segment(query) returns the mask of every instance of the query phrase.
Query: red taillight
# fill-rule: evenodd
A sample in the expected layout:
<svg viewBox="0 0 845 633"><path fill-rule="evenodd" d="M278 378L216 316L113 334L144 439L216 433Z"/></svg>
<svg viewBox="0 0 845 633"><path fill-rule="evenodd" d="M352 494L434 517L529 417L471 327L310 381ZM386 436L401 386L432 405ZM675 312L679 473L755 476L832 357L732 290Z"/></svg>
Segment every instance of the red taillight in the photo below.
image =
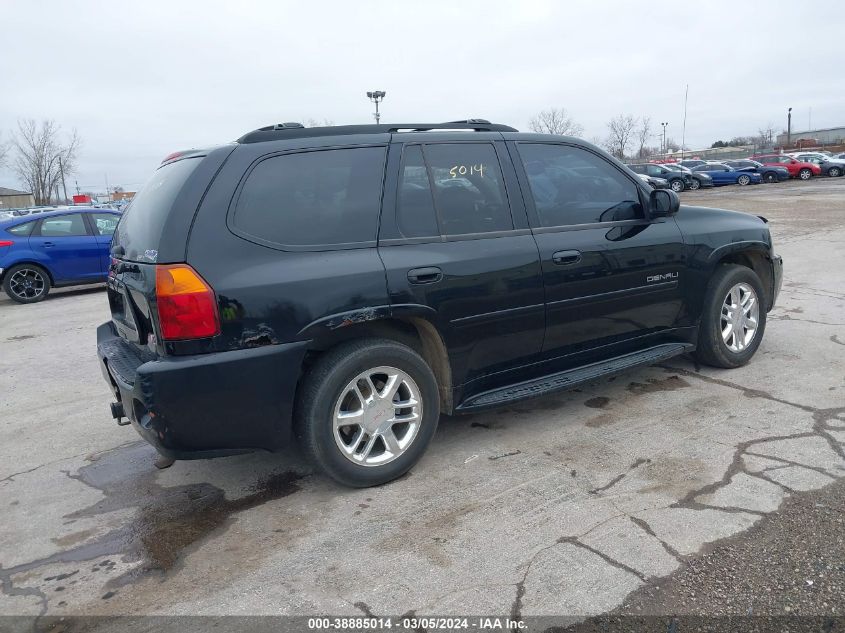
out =
<svg viewBox="0 0 845 633"><path fill-rule="evenodd" d="M14 242L9 240L0 240L0 247L6 247L11 246L15 243Z"/></svg>
<svg viewBox="0 0 845 633"><path fill-rule="evenodd" d="M220 323L214 293L210 286L189 266L185 264L161 265L156 267L156 293L161 334L164 340L182 340L212 337L220 332Z"/></svg>

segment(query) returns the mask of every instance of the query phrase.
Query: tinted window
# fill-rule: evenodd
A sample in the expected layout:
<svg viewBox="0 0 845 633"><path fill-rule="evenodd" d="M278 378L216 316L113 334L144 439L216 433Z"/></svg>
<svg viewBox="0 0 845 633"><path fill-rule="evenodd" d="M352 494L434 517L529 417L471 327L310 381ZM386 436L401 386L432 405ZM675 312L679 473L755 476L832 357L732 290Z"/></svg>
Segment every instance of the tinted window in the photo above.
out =
<svg viewBox="0 0 845 633"><path fill-rule="evenodd" d="M529 180L541 226L556 226L635 219L643 217L637 186L613 165L596 155L580 148L558 145L536 144L520 144L519 149Z"/></svg>
<svg viewBox="0 0 845 633"><path fill-rule="evenodd" d="M434 188L435 199L441 230L444 235L455 235L490 232L514 229L503 183L503 177L496 153L491 144L466 143L462 144L439 144L427 145L424 150Z"/></svg>
<svg viewBox="0 0 845 633"><path fill-rule="evenodd" d="M78 214L68 215L46 218L41 221L40 232L40 236L45 237L58 237L81 236L87 235L87 231L82 214Z"/></svg>
<svg viewBox="0 0 845 633"><path fill-rule="evenodd" d="M646 174L647 172L647 166L645 165L631 165L629 166L635 173L642 174Z"/></svg>
<svg viewBox="0 0 845 633"><path fill-rule="evenodd" d="M420 237L439 236L434 204L428 175L420 146L407 146L404 151L403 164L399 187L398 212L397 216L400 232L406 237Z"/></svg>
<svg viewBox="0 0 845 633"><path fill-rule="evenodd" d="M647 168L647 175L654 177L662 177L664 173L663 169L654 165L649 165Z"/></svg>
<svg viewBox="0 0 845 633"><path fill-rule="evenodd" d="M374 241L376 237L381 196L385 147L314 151L273 157L262 161L252 170L238 198L233 221L234 227L245 233L276 244L298 246L332 245Z"/></svg>
<svg viewBox="0 0 845 633"><path fill-rule="evenodd" d="M124 258L134 261L156 261L158 248L164 225L175 199L190 175L202 161L200 157L179 160L160 167L136 195L123 214L114 235L113 243L124 248Z"/></svg>
<svg viewBox="0 0 845 633"><path fill-rule="evenodd" d="M97 234L102 235L113 235L120 217L116 214L104 213L91 213L89 216Z"/></svg>
<svg viewBox="0 0 845 633"><path fill-rule="evenodd" d="M29 236L36 222L32 221L26 223L15 226L7 229L7 232L15 235L22 236Z"/></svg>

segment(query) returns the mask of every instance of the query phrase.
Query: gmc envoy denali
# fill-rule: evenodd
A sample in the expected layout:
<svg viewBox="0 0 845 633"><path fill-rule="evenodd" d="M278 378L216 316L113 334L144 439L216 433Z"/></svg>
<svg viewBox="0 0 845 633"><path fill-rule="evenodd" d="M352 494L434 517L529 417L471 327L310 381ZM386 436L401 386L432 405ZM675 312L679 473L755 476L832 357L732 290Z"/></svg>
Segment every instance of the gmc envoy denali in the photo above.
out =
<svg viewBox="0 0 845 633"><path fill-rule="evenodd" d="M758 348L782 281L782 260L775 255L766 219L743 213L680 205L674 191L652 190L620 162L590 144L573 138L521 133L508 126L473 119L439 124L366 125L308 128L289 122L252 131L230 145L169 155L123 215L112 240L108 293L112 319L97 329L99 363L115 398L111 414L123 425L125 417L164 457L175 459L210 457L258 449L274 451L293 441L329 476L349 486L373 486L401 476L421 458L436 430L440 414L472 412L568 388L634 367L690 352L707 365L729 368L746 364Z"/></svg>

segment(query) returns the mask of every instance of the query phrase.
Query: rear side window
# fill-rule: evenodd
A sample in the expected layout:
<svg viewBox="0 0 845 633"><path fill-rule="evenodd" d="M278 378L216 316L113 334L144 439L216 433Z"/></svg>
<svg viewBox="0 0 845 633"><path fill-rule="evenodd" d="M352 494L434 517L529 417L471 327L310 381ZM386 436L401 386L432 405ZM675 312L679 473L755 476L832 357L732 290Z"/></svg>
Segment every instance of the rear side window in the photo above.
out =
<svg viewBox="0 0 845 633"><path fill-rule="evenodd" d="M35 222L31 221L7 229L7 232L19 236L28 236L30 235L35 224Z"/></svg>
<svg viewBox="0 0 845 633"><path fill-rule="evenodd" d="M519 152L523 161L533 196L540 226L547 227L639 219L644 217L637 185L612 164L589 151L577 147L562 145L525 143L519 145Z"/></svg>
<svg viewBox="0 0 845 633"><path fill-rule="evenodd" d="M316 151L276 156L260 161L249 174L238 197L231 226L237 232L261 241L282 246L308 247L365 243L376 240L381 197L385 152L385 147L366 147Z"/></svg>
<svg viewBox="0 0 845 633"><path fill-rule="evenodd" d="M202 161L202 157L194 157L176 161L160 167L151 178L135 196L122 215L114 234L112 245L123 247L124 258L133 261L156 263L159 244L164 226L174 201L191 174Z"/></svg>
<svg viewBox="0 0 845 633"><path fill-rule="evenodd" d="M424 151L434 189L434 196L442 233L446 235L478 234L514 229L503 181L503 174L493 145L484 143L445 143L426 145Z"/></svg>
<svg viewBox="0 0 845 633"><path fill-rule="evenodd" d="M91 213L89 216L97 234L103 236L113 235L120 217L118 215L107 213Z"/></svg>
<svg viewBox="0 0 845 633"><path fill-rule="evenodd" d="M39 234L42 237L60 237L83 236L87 235L87 231L82 214L73 214L42 219L40 227Z"/></svg>

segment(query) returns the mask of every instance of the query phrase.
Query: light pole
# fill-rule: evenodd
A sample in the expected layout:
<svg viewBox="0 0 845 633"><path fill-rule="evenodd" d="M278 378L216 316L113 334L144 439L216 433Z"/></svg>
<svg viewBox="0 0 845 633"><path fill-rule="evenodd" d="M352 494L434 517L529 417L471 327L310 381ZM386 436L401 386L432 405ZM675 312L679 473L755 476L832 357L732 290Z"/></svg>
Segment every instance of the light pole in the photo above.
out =
<svg viewBox="0 0 845 633"><path fill-rule="evenodd" d="M667 122L662 122L660 123L663 129L663 141L662 145L663 145L662 153L665 155L667 150L666 145L666 127L667 127L669 123Z"/></svg>
<svg viewBox="0 0 845 633"><path fill-rule="evenodd" d="M787 147L791 147L791 117L792 107L788 107L788 117L787 140Z"/></svg>
<svg viewBox="0 0 845 633"><path fill-rule="evenodd" d="M385 98L386 92L384 91L367 91L367 96L375 105L375 111L374 115L376 124L380 123L379 103Z"/></svg>

